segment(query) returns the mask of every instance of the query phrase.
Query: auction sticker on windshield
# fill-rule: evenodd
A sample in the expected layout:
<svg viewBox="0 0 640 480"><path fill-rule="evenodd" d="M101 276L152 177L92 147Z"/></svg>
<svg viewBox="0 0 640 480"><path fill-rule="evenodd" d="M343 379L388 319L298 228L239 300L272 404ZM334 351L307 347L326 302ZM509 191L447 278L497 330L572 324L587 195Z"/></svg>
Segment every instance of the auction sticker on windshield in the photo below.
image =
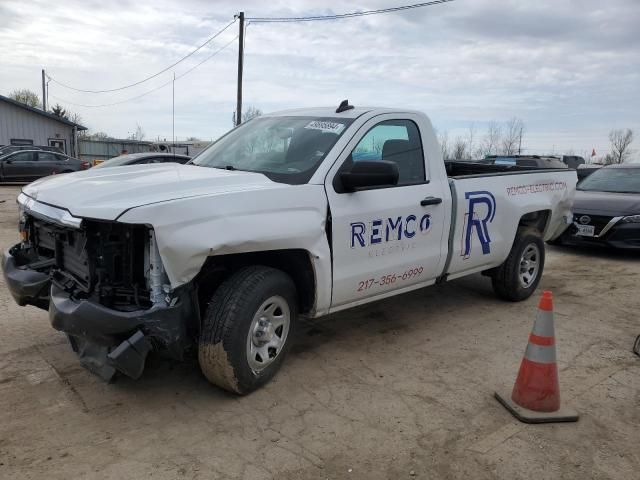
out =
<svg viewBox="0 0 640 480"><path fill-rule="evenodd" d="M344 124L336 122L315 120L311 122L304 127L306 129L320 130L323 132L329 132L339 134L344 130L345 126Z"/></svg>

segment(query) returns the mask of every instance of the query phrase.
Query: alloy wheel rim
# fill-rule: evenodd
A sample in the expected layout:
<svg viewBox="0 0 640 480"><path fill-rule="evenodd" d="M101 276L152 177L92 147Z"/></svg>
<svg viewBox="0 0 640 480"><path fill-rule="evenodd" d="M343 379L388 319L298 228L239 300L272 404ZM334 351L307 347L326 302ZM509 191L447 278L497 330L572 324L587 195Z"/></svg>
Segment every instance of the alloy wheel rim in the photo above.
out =
<svg viewBox="0 0 640 480"><path fill-rule="evenodd" d="M277 359L283 349L286 342L290 327L291 315L288 304L284 298L279 296L272 296L263 302L257 310L253 318L248 332L246 348L247 358L250 368L256 373L265 369Z"/></svg>
<svg viewBox="0 0 640 480"><path fill-rule="evenodd" d="M538 246L534 244L529 244L524 250L520 259L519 278L520 283L523 288L530 288L534 283L538 277L540 266L540 250Z"/></svg>

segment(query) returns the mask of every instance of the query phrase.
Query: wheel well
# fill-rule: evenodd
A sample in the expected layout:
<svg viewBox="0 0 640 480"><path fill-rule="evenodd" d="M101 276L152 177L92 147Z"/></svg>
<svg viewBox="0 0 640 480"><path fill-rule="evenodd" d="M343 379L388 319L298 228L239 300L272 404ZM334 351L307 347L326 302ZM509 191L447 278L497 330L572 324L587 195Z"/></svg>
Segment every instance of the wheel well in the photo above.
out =
<svg viewBox="0 0 640 480"><path fill-rule="evenodd" d="M296 286L299 303L299 313L307 313L313 309L315 302L315 276L309 252L301 249L288 249L286 250L278 250L224 255L209 257L194 281L198 287L198 293L201 311L203 311L214 292L223 281L240 268L251 265L264 265L284 271L292 278Z"/></svg>
<svg viewBox="0 0 640 480"><path fill-rule="evenodd" d="M543 236L546 230L547 225L551 215L551 210L541 210L528 213L522 216L519 221L517 230L514 239L514 244L517 239L518 234L523 230L529 228L533 228L540 232L541 236ZM482 271L482 274L486 276L492 277L496 274L498 266L493 268Z"/></svg>
<svg viewBox="0 0 640 480"><path fill-rule="evenodd" d="M542 210L538 211L532 212L526 214L522 216L519 222L518 227L519 229L523 227L531 227L536 229L542 234L544 234L551 214L551 210Z"/></svg>

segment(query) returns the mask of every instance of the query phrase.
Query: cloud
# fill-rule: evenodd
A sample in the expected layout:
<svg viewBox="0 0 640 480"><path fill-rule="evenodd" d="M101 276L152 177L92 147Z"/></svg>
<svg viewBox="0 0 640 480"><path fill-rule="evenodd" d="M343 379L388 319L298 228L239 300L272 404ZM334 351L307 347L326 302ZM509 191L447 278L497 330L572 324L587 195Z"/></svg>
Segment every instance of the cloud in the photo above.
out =
<svg viewBox="0 0 640 480"><path fill-rule="evenodd" d="M530 150L607 150L609 129L627 126L640 131L640 34L640 5L636 0L528 1L457 0L451 3L422 9L338 21L291 24L251 24L247 29L244 101L267 111L302 106L337 104L344 97L356 104L408 107L426 111L441 130L450 129L450 137L461 133L472 121L480 131L488 121L520 116L528 126L525 142ZM0 25L0 48L3 52L2 93L25 86L39 92L40 67L67 84L93 89L109 88L141 79L180 58L231 20L238 7L236 3L196 0L145 2L130 1L108 2L70 0L58 2L8 0L0 4L0 16L11 20ZM230 127L235 103L236 53L235 44L176 83L176 129L179 137L196 136L213 139ZM127 91L101 95L81 94L50 83L50 98L78 111L90 127L123 137L139 123L150 136L168 137L171 132L171 87L167 87L131 103L107 108L86 108L72 105L116 102L139 95L170 80L170 71L161 77ZM317 15L388 7L403 3L392 0L361 0L356 3L279 0L267 3L253 0L242 2L248 16ZM181 74L238 34L235 25L212 45L175 68Z"/></svg>

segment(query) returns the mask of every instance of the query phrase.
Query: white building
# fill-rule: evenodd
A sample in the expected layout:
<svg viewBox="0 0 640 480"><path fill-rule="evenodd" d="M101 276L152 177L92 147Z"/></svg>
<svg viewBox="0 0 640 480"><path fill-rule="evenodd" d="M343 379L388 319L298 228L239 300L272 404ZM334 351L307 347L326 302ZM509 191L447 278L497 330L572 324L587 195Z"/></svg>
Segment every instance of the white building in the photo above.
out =
<svg viewBox="0 0 640 480"><path fill-rule="evenodd" d="M72 156L77 156L78 148L77 143L78 131L87 130L84 126L75 123L68 120L0 95L0 146L7 145L26 145L58 147L66 153Z"/></svg>

